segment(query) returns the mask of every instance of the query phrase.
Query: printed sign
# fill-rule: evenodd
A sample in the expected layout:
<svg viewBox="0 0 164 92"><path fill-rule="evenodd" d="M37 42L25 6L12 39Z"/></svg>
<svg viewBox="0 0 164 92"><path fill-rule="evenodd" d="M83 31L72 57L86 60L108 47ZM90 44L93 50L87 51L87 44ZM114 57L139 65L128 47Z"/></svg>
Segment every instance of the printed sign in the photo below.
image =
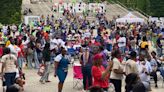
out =
<svg viewBox="0 0 164 92"><path fill-rule="evenodd" d="M40 19L40 17L38 16L25 16L24 19L25 24L30 24L28 23L39 21Z"/></svg>

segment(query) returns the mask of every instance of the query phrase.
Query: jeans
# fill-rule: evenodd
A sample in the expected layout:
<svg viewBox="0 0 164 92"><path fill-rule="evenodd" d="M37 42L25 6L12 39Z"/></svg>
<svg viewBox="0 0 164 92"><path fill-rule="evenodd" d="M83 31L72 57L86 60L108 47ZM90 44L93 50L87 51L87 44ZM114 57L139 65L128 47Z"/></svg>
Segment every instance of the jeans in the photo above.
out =
<svg viewBox="0 0 164 92"><path fill-rule="evenodd" d="M39 52L38 54L37 52L37 57L40 64L42 64L42 56L43 56L41 52Z"/></svg>
<svg viewBox="0 0 164 92"><path fill-rule="evenodd" d="M83 78L83 82L84 90L88 89L87 88L87 85L88 87L92 86L92 79L91 70L91 66L86 66L88 67L83 66L82 69ZM88 82L88 85L87 84Z"/></svg>
<svg viewBox="0 0 164 92"><path fill-rule="evenodd" d="M21 70L23 65L24 59L23 57L18 57L18 61L17 59L19 68L21 68Z"/></svg>
<svg viewBox="0 0 164 92"><path fill-rule="evenodd" d="M158 57L161 57L162 55L162 48L157 47L157 53Z"/></svg>
<svg viewBox="0 0 164 92"><path fill-rule="evenodd" d="M35 68L38 69L39 69L39 63L38 56L36 50L34 50L34 56Z"/></svg>
<svg viewBox="0 0 164 92"><path fill-rule="evenodd" d="M32 62L33 60L33 54L29 54L28 56L27 54L27 64L28 68L31 68L29 69L33 68Z"/></svg>
<svg viewBox="0 0 164 92"><path fill-rule="evenodd" d="M43 75L40 80L41 81L48 81L48 79L50 71L50 62L46 62L45 65L45 70Z"/></svg>
<svg viewBox="0 0 164 92"><path fill-rule="evenodd" d="M5 83L7 87L8 87L14 84L15 79L16 75L16 72L12 72L14 73L5 73L4 77L5 79Z"/></svg>
<svg viewBox="0 0 164 92"><path fill-rule="evenodd" d="M113 84L115 88L115 92L121 92L122 82L121 80L114 79L110 79L110 82L113 83Z"/></svg>
<svg viewBox="0 0 164 92"><path fill-rule="evenodd" d="M52 65L54 62L55 54L51 54L51 60L50 61Z"/></svg>
<svg viewBox="0 0 164 92"><path fill-rule="evenodd" d="M122 54L125 53L125 49L126 47L124 45L123 47L119 47L119 51L120 50Z"/></svg>

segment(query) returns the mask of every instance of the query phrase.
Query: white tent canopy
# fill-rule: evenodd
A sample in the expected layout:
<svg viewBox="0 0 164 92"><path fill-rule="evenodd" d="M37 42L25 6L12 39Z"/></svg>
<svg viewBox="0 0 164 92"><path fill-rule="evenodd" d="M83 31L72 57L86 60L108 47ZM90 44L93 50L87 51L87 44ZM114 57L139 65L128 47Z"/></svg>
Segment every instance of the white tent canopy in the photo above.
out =
<svg viewBox="0 0 164 92"><path fill-rule="evenodd" d="M144 19L138 17L134 15L130 12L131 13L129 13L123 17L121 18L116 19L116 23L144 23Z"/></svg>

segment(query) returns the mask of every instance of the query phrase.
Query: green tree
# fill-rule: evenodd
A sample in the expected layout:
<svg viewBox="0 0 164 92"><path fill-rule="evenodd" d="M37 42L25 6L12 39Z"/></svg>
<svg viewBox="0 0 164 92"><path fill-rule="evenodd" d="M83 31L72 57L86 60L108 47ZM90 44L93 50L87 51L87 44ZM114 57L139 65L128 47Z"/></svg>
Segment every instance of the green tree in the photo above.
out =
<svg viewBox="0 0 164 92"><path fill-rule="evenodd" d="M21 12L22 0L0 0L0 12L1 10L0 15L0 23L5 24L13 24L13 23L17 24L21 22Z"/></svg>
<svg viewBox="0 0 164 92"><path fill-rule="evenodd" d="M164 15L164 0L108 0L109 2L112 1L117 2L118 1L127 7L130 8L136 9L136 8L140 10L149 15L154 16L163 17Z"/></svg>

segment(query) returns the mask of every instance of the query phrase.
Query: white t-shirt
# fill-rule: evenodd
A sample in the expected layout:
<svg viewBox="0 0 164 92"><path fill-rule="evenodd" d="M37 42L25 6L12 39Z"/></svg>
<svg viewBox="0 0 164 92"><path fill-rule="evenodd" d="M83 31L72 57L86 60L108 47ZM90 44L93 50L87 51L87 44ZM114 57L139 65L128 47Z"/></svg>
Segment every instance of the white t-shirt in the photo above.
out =
<svg viewBox="0 0 164 92"><path fill-rule="evenodd" d="M12 54L9 54L2 56L1 62L5 65L4 69L4 73L12 73L17 71L15 63L17 60L16 56Z"/></svg>
<svg viewBox="0 0 164 92"><path fill-rule="evenodd" d="M90 37L91 35L91 33L89 32L85 32L83 36L85 38L86 37Z"/></svg>
<svg viewBox="0 0 164 92"><path fill-rule="evenodd" d="M152 73L152 69L150 64L147 60L145 65L141 64L142 63L138 61L137 64L138 64L139 74L141 81L150 81L150 76L145 73L146 72L150 73L151 71ZM142 72L143 70L144 68L144 72Z"/></svg>
<svg viewBox="0 0 164 92"><path fill-rule="evenodd" d="M10 48L11 53L16 54L14 55L18 56L18 52L22 51L21 50L18 46L10 44L8 47L9 48Z"/></svg>
<svg viewBox="0 0 164 92"><path fill-rule="evenodd" d="M61 55L63 54L60 54L58 55L54 58L55 62L60 62L60 60L61 60L63 56ZM66 55L65 54L64 58L68 59L70 61L71 60L70 56Z"/></svg>
<svg viewBox="0 0 164 92"><path fill-rule="evenodd" d="M126 38L125 37L121 37L116 41L118 42L118 46L121 47L127 46L126 45Z"/></svg>
<svg viewBox="0 0 164 92"><path fill-rule="evenodd" d="M134 60L129 59L128 62L127 60L125 66L124 71L127 75L131 73L138 73L138 69L137 64Z"/></svg>
<svg viewBox="0 0 164 92"><path fill-rule="evenodd" d="M122 80L123 76L123 74L118 74L113 71L115 69L122 69L123 70L122 66L120 62L117 58L114 58L113 61L113 66L111 74L110 79L113 79Z"/></svg>
<svg viewBox="0 0 164 92"><path fill-rule="evenodd" d="M61 44L59 45L63 46L65 45L65 42L61 39L57 39L57 45Z"/></svg>
<svg viewBox="0 0 164 92"><path fill-rule="evenodd" d="M57 55L54 59L55 61L56 62L60 62L60 61L62 58L63 57L62 54Z"/></svg>

